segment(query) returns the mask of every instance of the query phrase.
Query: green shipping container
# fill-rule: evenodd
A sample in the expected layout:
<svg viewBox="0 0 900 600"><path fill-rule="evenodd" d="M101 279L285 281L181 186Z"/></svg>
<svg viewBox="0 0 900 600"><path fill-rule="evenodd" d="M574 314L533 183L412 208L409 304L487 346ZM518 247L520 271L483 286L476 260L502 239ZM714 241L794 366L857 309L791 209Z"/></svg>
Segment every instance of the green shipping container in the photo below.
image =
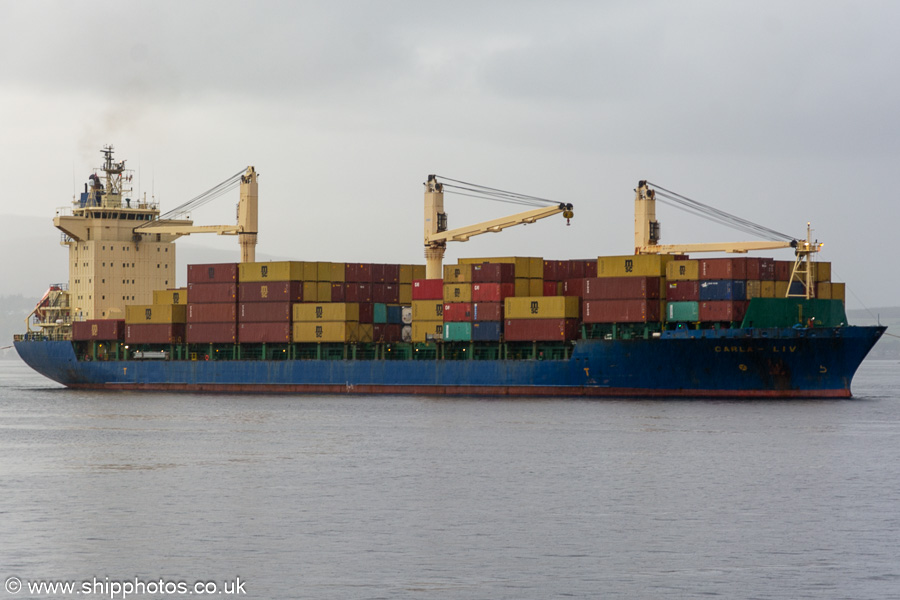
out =
<svg viewBox="0 0 900 600"><path fill-rule="evenodd" d="M699 321L699 302L695 301L678 301L667 303L666 312L666 320L669 322L694 322Z"/></svg>
<svg viewBox="0 0 900 600"><path fill-rule="evenodd" d="M793 327L797 325L807 327L811 324L810 318L813 326L826 327L836 327L848 324L842 300L805 299L793 298L752 298L742 324L742 328L755 327Z"/></svg>
<svg viewBox="0 0 900 600"><path fill-rule="evenodd" d="M444 341L471 341L472 337L472 322L445 322L444 324L443 337Z"/></svg>

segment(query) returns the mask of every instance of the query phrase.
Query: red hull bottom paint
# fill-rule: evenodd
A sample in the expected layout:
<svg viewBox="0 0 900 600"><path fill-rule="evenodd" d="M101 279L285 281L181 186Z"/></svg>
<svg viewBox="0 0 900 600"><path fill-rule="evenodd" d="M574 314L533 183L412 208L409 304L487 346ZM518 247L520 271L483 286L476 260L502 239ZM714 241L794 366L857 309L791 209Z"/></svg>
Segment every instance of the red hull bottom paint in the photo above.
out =
<svg viewBox="0 0 900 600"><path fill-rule="evenodd" d="M90 384L68 384L69 388L133 391L169 391L203 393L254 393L364 395L430 395L453 396L516 397L586 397L609 398L689 398L698 399L709 398L728 399L798 399L851 398L851 393L849 389L817 390L679 390L628 388L583 387L480 386L374 385L303 385L281 384L139 384L109 383L104 385Z"/></svg>

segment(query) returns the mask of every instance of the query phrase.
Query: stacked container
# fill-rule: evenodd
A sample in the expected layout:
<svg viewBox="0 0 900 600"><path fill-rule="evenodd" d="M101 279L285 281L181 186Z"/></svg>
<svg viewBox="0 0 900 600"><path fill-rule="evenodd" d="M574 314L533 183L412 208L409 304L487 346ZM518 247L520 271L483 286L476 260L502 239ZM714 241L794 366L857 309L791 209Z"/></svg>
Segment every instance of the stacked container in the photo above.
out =
<svg viewBox="0 0 900 600"><path fill-rule="evenodd" d="M185 338L187 305L165 304L155 304L153 305L134 305L126 306L125 331L124 339L127 344L172 344L181 343Z"/></svg>
<svg viewBox="0 0 900 600"><path fill-rule="evenodd" d="M237 343L238 339L237 312L239 272L237 263L219 263L219 264L188 265L187 309L186 314L186 342L191 343Z"/></svg>
<svg viewBox="0 0 900 600"><path fill-rule="evenodd" d="M515 265L511 263L483 263L472 265L472 277L473 285L472 339L476 341L499 341L502 336L505 298L515 296Z"/></svg>
<svg viewBox="0 0 900 600"><path fill-rule="evenodd" d="M474 317L473 290L474 286L472 276L474 264L458 264L456 265L445 265L443 271L444 289L442 315L444 323L442 331L442 337L444 341L472 341L472 324Z"/></svg>
<svg viewBox="0 0 900 600"><path fill-rule="evenodd" d="M293 305L293 337L295 342L306 343L339 343L372 341L372 324L364 325L359 323L360 307L358 303L305 303Z"/></svg>
<svg viewBox="0 0 900 600"><path fill-rule="evenodd" d="M307 289L313 297L318 295L316 289L318 281L304 281L303 277L311 275L315 277L318 270L318 263L286 262L273 262L271 263L241 263L239 270L240 279L238 312L239 338L242 343L290 343L292 335L293 306L304 300ZM328 284L328 294L330 298L331 288ZM330 278L331 273L328 267L327 273Z"/></svg>
<svg viewBox="0 0 900 600"><path fill-rule="evenodd" d="M126 326L124 320L106 319L92 319L83 321L75 321L72 325L72 337L73 341L124 341Z"/></svg>
<svg viewBox="0 0 900 600"><path fill-rule="evenodd" d="M504 308L505 312L504 329L504 336L507 341L565 341L575 339L578 334L578 324L580 308L580 299L576 297L557 296L553 297L535 296L533 297L509 297L505 299Z"/></svg>

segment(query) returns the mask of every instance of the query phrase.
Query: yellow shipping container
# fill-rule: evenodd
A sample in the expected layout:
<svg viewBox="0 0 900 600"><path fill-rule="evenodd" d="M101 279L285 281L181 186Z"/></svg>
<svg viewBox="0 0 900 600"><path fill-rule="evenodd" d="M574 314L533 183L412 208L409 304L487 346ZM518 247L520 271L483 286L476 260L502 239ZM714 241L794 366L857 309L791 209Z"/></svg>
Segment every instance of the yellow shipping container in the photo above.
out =
<svg viewBox="0 0 900 600"><path fill-rule="evenodd" d="M832 284L829 282L821 282L816 284L816 297L819 299L832 299Z"/></svg>
<svg viewBox="0 0 900 600"><path fill-rule="evenodd" d="M318 282L312 281L302 281L303 291L303 300L306 302L316 302L320 301L318 294ZM330 301L331 297L330 290L329 288L329 295L322 301Z"/></svg>
<svg viewBox="0 0 900 600"><path fill-rule="evenodd" d="M299 343L318 342L326 343L353 342L359 341L359 324L355 322L348 322L333 321L329 322L295 322L292 327L294 341Z"/></svg>
<svg viewBox="0 0 900 600"><path fill-rule="evenodd" d="M318 263L304 261L299 264L302 264L302 282L310 281L314 282L317 281L318 273Z"/></svg>
<svg viewBox="0 0 900 600"><path fill-rule="evenodd" d="M186 323L186 305L162 304L155 304L153 305L132 305L126 306L125 320L126 324L143 324L150 323L159 324Z"/></svg>
<svg viewBox="0 0 900 600"><path fill-rule="evenodd" d="M414 319L412 326L412 342L417 343L423 343L430 340L428 338L437 339L441 339L443 332L444 321L418 321Z"/></svg>
<svg viewBox="0 0 900 600"><path fill-rule="evenodd" d="M776 298L776 289L774 281L761 281L760 292L760 297L765 298Z"/></svg>
<svg viewBox="0 0 900 600"><path fill-rule="evenodd" d="M472 279L472 264L458 264L456 265L445 265L443 268L443 280L445 284L456 283L471 283Z"/></svg>
<svg viewBox="0 0 900 600"><path fill-rule="evenodd" d="M472 283L456 283L454 284L444 284L443 289L443 300L446 302L472 302Z"/></svg>
<svg viewBox="0 0 900 600"><path fill-rule="evenodd" d="M786 297L789 286L789 282L785 281L775 281L775 298L782 298Z"/></svg>
<svg viewBox="0 0 900 600"><path fill-rule="evenodd" d="M400 264L399 267L399 274L398 283L403 284L411 284L413 279L413 266L406 264Z"/></svg>
<svg viewBox="0 0 900 600"><path fill-rule="evenodd" d="M332 263L331 275L330 282L345 282L345 277L346 263Z"/></svg>
<svg viewBox="0 0 900 600"><path fill-rule="evenodd" d="M555 296L551 297L534 296L532 297L506 297L505 302L505 318L509 319L580 318L580 298Z"/></svg>
<svg viewBox="0 0 900 600"><path fill-rule="evenodd" d="M628 276L649 277L660 277L666 275L668 264L675 259L670 255L623 255L621 256L612 256L598 257L597 264L597 277L624 277Z"/></svg>
<svg viewBox="0 0 900 600"><path fill-rule="evenodd" d="M543 279L529 278L529 296L544 296L543 283L544 283Z"/></svg>
<svg viewBox="0 0 900 600"><path fill-rule="evenodd" d="M398 299L399 303L406 305L409 305L412 301L412 284L404 283L399 284Z"/></svg>
<svg viewBox="0 0 900 600"><path fill-rule="evenodd" d="M187 298L187 288L178 288L180 289L160 290L153 290L153 304L158 305L162 304L185 305Z"/></svg>
<svg viewBox="0 0 900 600"><path fill-rule="evenodd" d="M831 282L831 295L832 299L846 301L846 284L842 282Z"/></svg>
<svg viewBox="0 0 900 600"><path fill-rule="evenodd" d="M749 300L749 299L762 297L762 282L758 280L748 280L746 283L746 299ZM683 261L675 261L678 262L685 262ZM670 267L673 263L670 263Z"/></svg>
<svg viewBox="0 0 900 600"><path fill-rule="evenodd" d="M359 324L357 341L365 343L366 342L372 342L374 337L374 329L373 324Z"/></svg>
<svg viewBox="0 0 900 600"><path fill-rule="evenodd" d="M358 303L342 303L325 302L321 303L298 303L293 305L293 318L294 322L357 322L359 319L359 307Z"/></svg>
<svg viewBox="0 0 900 600"><path fill-rule="evenodd" d="M830 282L832 274L831 263L829 262L814 262L815 268L814 273L816 282Z"/></svg>
<svg viewBox="0 0 900 600"><path fill-rule="evenodd" d="M443 320L443 300L416 300L412 302L412 317L414 322L420 321Z"/></svg>
<svg viewBox="0 0 900 600"><path fill-rule="evenodd" d="M332 269L333 265L329 262L317 262L317 275L316 280L320 282L332 282Z"/></svg>
<svg viewBox="0 0 900 600"><path fill-rule="evenodd" d="M516 277L514 281L514 295L518 297L525 297L530 296L530 280L527 278L520 278Z"/></svg>
<svg viewBox="0 0 900 600"><path fill-rule="evenodd" d="M673 260L666 265L665 275L668 280L672 281L699 280L699 260Z"/></svg>
<svg viewBox="0 0 900 600"><path fill-rule="evenodd" d="M426 269L425 265L412 265L413 270L412 275L413 280L422 279L426 279Z"/></svg>
<svg viewBox="0 0 900 600"><path fill-rule="evenodd" d="M243 263L239 263L239 281L244 282L283 281L303 281L303 275L304 263L297 261L279 261L277 262L265 262Z"/></svg>
<svg viewBox="0 0 900 600"><path fill-rule="evenodd" d="M331 282L325 281L321 281L316 283L317 297L317 301L322 302L331 302L331 294L332 286Z"/></svg>

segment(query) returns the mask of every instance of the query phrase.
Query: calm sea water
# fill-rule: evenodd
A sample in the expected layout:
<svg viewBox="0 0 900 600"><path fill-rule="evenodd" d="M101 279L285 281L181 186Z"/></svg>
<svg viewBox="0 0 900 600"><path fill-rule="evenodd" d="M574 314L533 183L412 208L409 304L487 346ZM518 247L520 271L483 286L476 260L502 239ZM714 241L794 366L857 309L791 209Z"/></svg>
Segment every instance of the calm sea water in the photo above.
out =
<svg viewBox="0 0 900 600"><path fill-rule="evenodd" d="M0 371L0 579L98 581L212 582L220 590L239 577L247 598L425 598L429 599L662 598L900 598L900 363L867 360L855 378L855 399L838 401L615 401L446 399L430 397L233 396L79 392L59 388L18 362L4 361ZM22 592L2 597L76 597ZM78 598L110 597L105 588ZM126 597L189 597L175 593Z"/></svg>

